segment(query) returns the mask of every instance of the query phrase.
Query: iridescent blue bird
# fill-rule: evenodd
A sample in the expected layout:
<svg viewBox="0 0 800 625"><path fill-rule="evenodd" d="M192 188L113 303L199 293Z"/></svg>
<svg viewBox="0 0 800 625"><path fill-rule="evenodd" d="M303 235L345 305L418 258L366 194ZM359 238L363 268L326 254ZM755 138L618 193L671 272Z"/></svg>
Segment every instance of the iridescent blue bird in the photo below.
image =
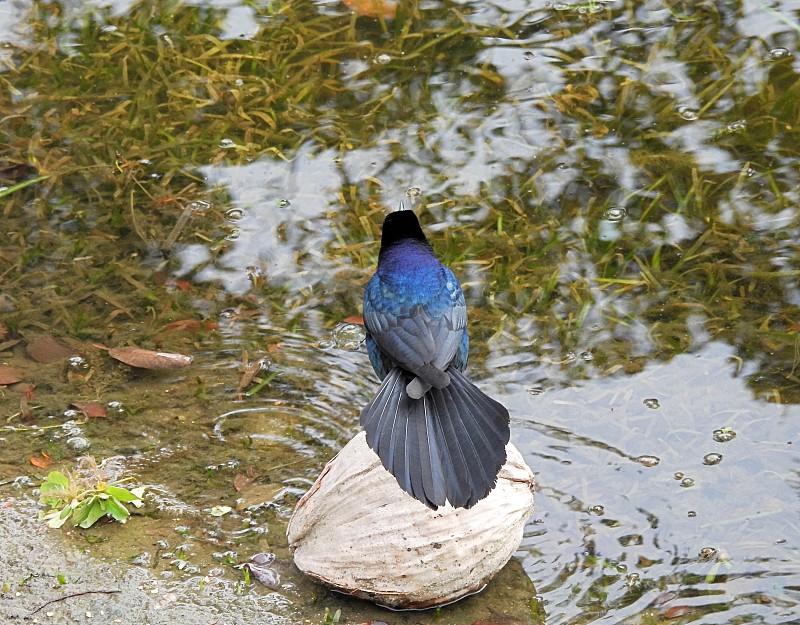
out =
<svg viewBox="0 0 800 625"><path fill-rule="evenodd" d="M450 269L438 261L412 210L401 210L388 214L384 221L377 269L365 289L363 314L367 333L366 342L371 363L376 373L383 381L376 395L361 412L361 422L367 433L367 442L403 490L434 510L448 502L455 507L469 508L487 495L495 486L499 470L506 461L505 447L509 440L509 415L505 407L482 392L463 375L468 359L467 309L460 284Z"/></svg>

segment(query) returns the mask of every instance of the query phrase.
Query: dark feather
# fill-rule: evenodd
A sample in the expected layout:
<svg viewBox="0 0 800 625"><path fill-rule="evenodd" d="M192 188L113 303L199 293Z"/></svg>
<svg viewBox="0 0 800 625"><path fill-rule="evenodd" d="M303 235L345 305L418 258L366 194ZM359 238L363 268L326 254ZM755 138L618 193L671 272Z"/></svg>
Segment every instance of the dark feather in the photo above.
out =
<svg viewBox="0 0 800 625"><path fill-rule="evenodd" d="M451 383L442 389L433 388L420 399L411 399L405 389L409 377L401 368L394 368L389 372L375 398L362 410L361 421L367 433L367 442L380 458L384 467L394 475L401 488L434 510L448 501L455 507L470 507L486 496L495 485L498 473L506 459L505 446L509 439L509 417L502 405L488 397L456 370L451 370Z"/></svg>

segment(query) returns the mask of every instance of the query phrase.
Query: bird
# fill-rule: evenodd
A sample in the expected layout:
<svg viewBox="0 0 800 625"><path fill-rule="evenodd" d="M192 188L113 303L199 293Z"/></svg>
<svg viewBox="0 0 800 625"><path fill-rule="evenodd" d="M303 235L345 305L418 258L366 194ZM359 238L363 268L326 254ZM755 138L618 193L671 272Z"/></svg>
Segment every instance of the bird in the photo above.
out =
<svg viewBox="0 0 800 625"><path fill-rule="evenodd" d="M383 223L377 268L364 290L363 311L367 351L373 369L382 382L376 394L361 411L360 419L368 444L404 491L433 510L448 503L455 508L470 508L489 494L496 484L499 471L506 461L506 446L510 437L510 418L507 408L480 390L464 374L468 359L467 307L460 283L451 270L439 261L426 237L414 212L401 208L386 215Z"/></svg>

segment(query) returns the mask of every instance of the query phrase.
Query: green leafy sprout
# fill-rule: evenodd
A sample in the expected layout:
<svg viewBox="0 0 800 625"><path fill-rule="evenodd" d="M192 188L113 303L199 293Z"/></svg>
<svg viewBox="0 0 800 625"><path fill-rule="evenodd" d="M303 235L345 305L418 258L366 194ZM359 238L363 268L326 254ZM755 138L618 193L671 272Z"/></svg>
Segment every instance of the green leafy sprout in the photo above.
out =
<svg viewBox="0 0 800 625"><path fill-rule="evenodd" d="M41 514L39 519L45 521L49 527L58 528L71 519L74 525L85 529L90 527L103 517L108 516L121 523L125 523L130 515L125 503L138 508L143 505L142 498L145 487L140 487L129 489L121 486L127 479L106 480L100 471L95 470L90 477L73 477L58 471L51 471L40 487L39 503L50 507L50 510Z"/></svg>

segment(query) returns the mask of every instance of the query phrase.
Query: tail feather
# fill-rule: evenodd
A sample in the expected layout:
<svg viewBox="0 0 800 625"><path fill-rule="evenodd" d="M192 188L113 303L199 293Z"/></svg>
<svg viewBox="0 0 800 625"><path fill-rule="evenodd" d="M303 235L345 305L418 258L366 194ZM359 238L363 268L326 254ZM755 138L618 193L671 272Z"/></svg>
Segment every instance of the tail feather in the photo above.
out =
<svg viewBox="0 0 800 625"><path fill-rule="evenodd" d="M367 442L380 458L384 467L396 478L401 488L434 510L448 501L455 507L470 507L486 496L495 485L498 472L506 460L505 447L509 439L509 418L507 410L499 403L485 395L459 371L450 369L451 383L442 389L432 388L419 399L410 397L406 388L412 376L395 367L387 375L377 394L361 412L361 421L367 433Z"/></svg>

